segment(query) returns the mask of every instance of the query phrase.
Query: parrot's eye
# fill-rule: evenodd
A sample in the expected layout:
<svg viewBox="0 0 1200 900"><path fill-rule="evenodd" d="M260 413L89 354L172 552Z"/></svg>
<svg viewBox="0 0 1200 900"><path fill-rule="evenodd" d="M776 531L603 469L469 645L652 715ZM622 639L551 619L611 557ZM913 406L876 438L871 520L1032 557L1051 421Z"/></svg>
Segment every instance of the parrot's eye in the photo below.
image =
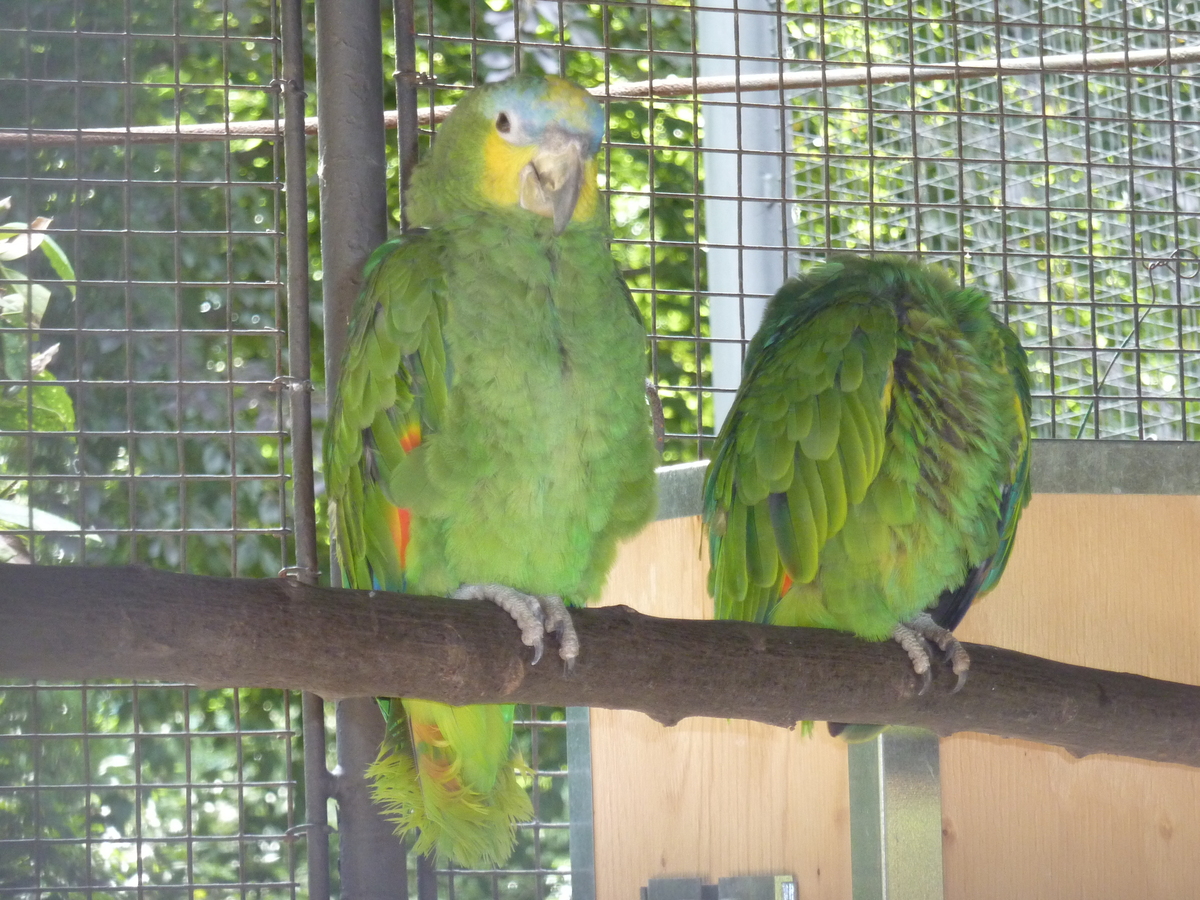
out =
<svg viewBox="0 0 1200 900"><path fill-rule="evenodd" d="M495 124L497 131L501 134L508 134L511 130L511 123L509 117L506 113L502 112L496 118Z"/></svg>

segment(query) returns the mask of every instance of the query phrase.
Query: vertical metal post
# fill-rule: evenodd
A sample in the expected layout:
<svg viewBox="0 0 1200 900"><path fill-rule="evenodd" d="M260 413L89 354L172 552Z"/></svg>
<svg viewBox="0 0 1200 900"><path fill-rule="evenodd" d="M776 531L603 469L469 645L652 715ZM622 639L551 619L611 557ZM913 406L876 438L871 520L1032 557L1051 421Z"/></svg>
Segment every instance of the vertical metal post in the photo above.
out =
<svg viewBox="0 0 1200 900"><path fill-rule="evenodd" d="M402 229L407 230L407 189L412 170L418 161L419 142L417 89L419 77L416 67L415 26L413 0L393 0L396 61L394 79L397 102L397 133L399 169L399 193Z"/></svg>
<svg viewBox="0 0 1200 900"><path fill-rule="evenodd" d="M938 737L930 732L912 728L890 728L875 739L849 746L851 857L854 900L940 900L943 896L942 825Z"/></svg>
<svg viewBox="0 0 1200 900"><path fill-rule="evenodd" d="M594 814L590 732L590 709L586 707L567 707L566 712L569 814L569 843L572 878L571 885L571 900L596 900L595 875Z"/></svg>
<svg viewBox="0 0 1200 900"><path fill-rule="evenodd" d="M784 139L780 109L743 104L763 103L770 95L721 94L710 97L727 105L703 104L703 126L706 252L714 396L715 428L720 428L741 378L742 347L734 341L752 336L760 321L766 301L778 288L786 275L787 230L784 203L788 189L782 178ZM764 74L779 71L780 19L775 0L713 0L697 13L699 63L701 76Z"/></svg>
<svg viewBox="0 0 1200 900"><path fill-rule="evenodd" d="M296 558L296 577L305 584L316 584L318 576L311 404L312 393L310 343L307 201L307 167L305 129L304 25L302 0L282 0L282 33L285 185L288 336L288 357L293 503L293 534ZM306 803L308 883L309 900L328 900L330 893L330 864L328 826L329 777L325 763L324 702L311 692L302 694L302 718Z"/></svg>
<svg viewBox="0 0 1200 900"><path fill-rule="evenodd" d="M372 251L387 237L387 196L383 118L382 38L379 0L317 0L316 10L321 219L327 391L337 383L351 310L361 287L363 265ZM342 700L337 709L338 766L335 792L339 805L341 895L348 900L382 900L407 896L407 873L402 845L372 805L363 774L374 759L384 732L383 720L372 699Z"/></svg>

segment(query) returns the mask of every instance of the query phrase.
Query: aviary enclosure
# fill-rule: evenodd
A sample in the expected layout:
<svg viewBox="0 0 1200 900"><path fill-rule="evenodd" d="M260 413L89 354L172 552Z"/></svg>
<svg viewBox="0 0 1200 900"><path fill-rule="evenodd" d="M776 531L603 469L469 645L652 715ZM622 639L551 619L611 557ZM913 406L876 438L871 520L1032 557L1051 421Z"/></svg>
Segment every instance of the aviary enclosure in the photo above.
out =
<svg viewBox="0 0 1200 900"><path fill-rule="evenodd" d="M913 253L988 291L1029 350L1034 379L1035 499L1007 583L964 623L964 637L1071 662L1200 684L1195 637L1200 475L1200 3L1099 0L760 0L704 3L513 0L404 2L264 0L8 0L0 29L0 560L10 564L142 565L198 575L328 579L320 455L327 366L342 346L340 326L369 249L400 226L402 173L427 146L443 107L474 85L524 70L564 74L606 99L609 125L600 165L618 262L650 329L652 373L664 403L666 466L703 461L737 385L742 352L768 297L786 276L834 251ZM350 770L373 756L379 723L369 700L333 704L278 690L114 681L98 670L84 683L31 682L8 670L0 696L0 898L410 897L612 898L695 887L650 878L792 875L800 897L1185 896L1200 883L1200 779L1185 767L1107 759L1078 761L1036 745L959 735L937 743L895 744L857 762L836 744L761 726L691 720L669 731L636 714L523 706L519 724L536 807L506 870L442 871L386 842L359 788L344 787L326 819L327 765ZM609 598L659 615L704 616L694 465L672 471L661 520L625 550ZM884 831L855 837L877 852L872 876L850 849L850 831L871 817ZM889 793L907 773L916 780L906 802Z"/></svg>

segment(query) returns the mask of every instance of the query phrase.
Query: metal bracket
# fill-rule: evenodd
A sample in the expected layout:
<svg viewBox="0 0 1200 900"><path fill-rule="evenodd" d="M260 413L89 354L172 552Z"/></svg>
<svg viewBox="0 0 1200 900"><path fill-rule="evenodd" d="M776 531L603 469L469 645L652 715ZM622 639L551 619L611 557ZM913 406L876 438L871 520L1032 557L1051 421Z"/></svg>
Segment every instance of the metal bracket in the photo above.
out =
<svg viewBox="0 0 1200 900"><path fill-rule="evenodd" d="M849 745L851 859L854 900L940 900L943 895L942 826L938 737L924 729L891 727L873 740Z"/></svg>
<svg viewBox="0 0 1200 900"><path fill-rule="evenodd" d="M797 886L792 875L765 875L761 876L741 876L720 878L716 885L706 884L699 878L651 878L646 887L641 888L641 900L797 900Z"/></svg>

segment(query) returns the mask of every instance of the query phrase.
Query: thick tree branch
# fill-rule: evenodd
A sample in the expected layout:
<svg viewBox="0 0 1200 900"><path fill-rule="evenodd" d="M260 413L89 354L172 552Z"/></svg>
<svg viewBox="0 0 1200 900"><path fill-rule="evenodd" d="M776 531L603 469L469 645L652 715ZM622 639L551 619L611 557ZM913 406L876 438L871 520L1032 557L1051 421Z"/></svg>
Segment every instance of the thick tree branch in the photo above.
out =
<svg viewBox="0 0 1200 900"><path fill-rule="evenodd" d="M330 698L358 695L414 696L453 702L515 702L636 709L668 724L689 716L741 718L788 726L802 719L892 723L927 727L941 734L974 731L1061 746L1077 756L1099 752L1200 766L1200 687L1073 666L982 645L968 645L973 661L970 681L961 693L949 695L952 677L938 671L932 689L921 698L903 652L891 643L869 644L840 633L723 622L657 619L620 607L575 611L583 651L573 672L565 676L551 646L543 663L533 668L510 619L491 604L303 586L286 580L224 579L178 575L137 568L0 566L0 676L51 679L133 678L190 682L208 686L252 686L306 689Z"/></svg>

